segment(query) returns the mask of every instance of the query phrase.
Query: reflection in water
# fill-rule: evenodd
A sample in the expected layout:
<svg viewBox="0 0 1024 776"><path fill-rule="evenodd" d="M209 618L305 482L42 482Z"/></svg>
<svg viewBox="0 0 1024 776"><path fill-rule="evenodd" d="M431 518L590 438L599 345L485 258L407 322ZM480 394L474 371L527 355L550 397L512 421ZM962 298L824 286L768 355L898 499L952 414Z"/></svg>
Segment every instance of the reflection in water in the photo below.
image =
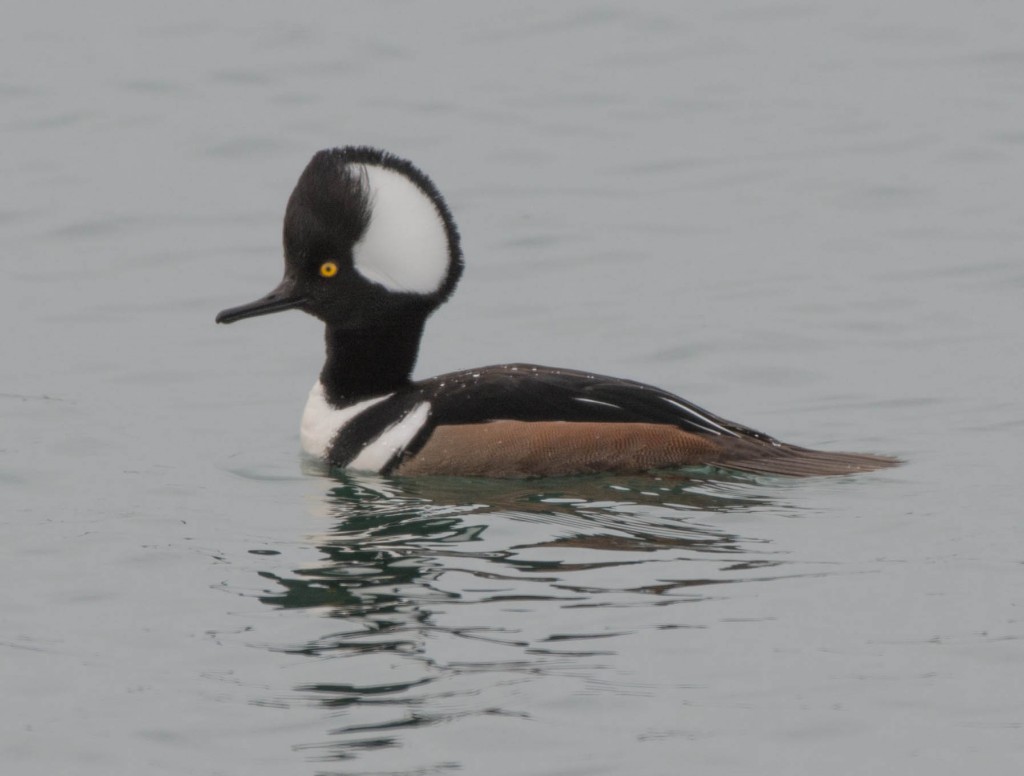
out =
<svg viewBox="0 0 1024 776"><path fill-rule="evenodd" d="M324 680L297 687L300 695L338 713L345 724L334 728L329 742L308 745L318 759L345 759L398 745L405 731L477 714L523 716L502 689L527 677L584 677L590 685L600 686L606 658L616 655L616 640L651 625L649 614L632 621L630 610L705 600L724 583L764 579L765 568L779 562L762 556L771 554L765 542L728 530L729 518L769 507L768 499L744 480L583 478L511 482L458 479L391 480L339 473L325 499L333 525L314 541L323 555L321 562L285 576L263 572L279 589L260 600L278 608L320 608L329 618L321 636L282 648L291 653L349 660L325 663ZM660 616L658 628L697 628L681 613Z"/></svg>

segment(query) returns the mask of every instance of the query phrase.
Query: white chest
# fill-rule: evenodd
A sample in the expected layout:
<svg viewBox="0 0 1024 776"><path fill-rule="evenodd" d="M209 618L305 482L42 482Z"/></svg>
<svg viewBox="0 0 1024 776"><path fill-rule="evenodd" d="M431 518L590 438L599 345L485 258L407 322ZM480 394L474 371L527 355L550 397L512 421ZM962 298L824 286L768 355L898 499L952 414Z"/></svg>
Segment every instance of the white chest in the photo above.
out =
<svg viewBox="0 0 1024 776"><path fill-rule="evenodd" d="M305 452L318 458L326 458L332 441L347 424L368 408L388 398L390 394L372 398L343 408L336 408L327 401L322 383L318 381L311 390L301 419L300 434L302 447Z"/></svg>
<svg viewBox="0 0 1024 776"><path fill-rule="evenodd" d="M363 412L393 395L387 394L369 399L341 408L334 407L327 401L322 383L318 381L311 391L303 413L300 430L302 448L307 454L326 460L335 437L344 432L345 427ZM430 402L420 402L404 415L395 418L394 422L385 426L367 442L360 453L348 464L347 468L364 471L379 472L408 446L428 421L430 416Z"/></svg>

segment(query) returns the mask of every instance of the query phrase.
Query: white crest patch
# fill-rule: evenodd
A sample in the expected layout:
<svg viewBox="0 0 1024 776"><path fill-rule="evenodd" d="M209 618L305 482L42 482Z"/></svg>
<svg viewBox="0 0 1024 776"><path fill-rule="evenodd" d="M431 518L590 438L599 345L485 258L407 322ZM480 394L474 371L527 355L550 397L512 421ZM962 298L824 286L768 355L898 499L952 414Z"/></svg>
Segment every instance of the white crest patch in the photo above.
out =
<svg viewBox="0 0 1024 776"><path fill-rule="evenodd" d="M428 294L438 290L447 276L450 260L448 239L443 219L433 201L413 182L403 174L385 167L368 165L363 168L369 190L370 222L365 233L353 249L354 268L365 278L384 287L390 291Z"/></svg>
<svg viewBox="0 0 1024 776"><path fill-rule="evenodd" d="M343 427L366 409L388 398L392 394L371 398L343 408L334 407L327 401L322 383L319 380L310 392L301 420L300 433L302 447L305 452L320 459L326 459L331 443Z"/></svg>
<svg viewBox="0 0 1024 776"><path fill-rule="evenodd" d="M349 463L347 468L365 471L378 472L388 464L394 456L404 450L428 420L431 406L429 402L422 402L412 409L400 420L386 429L363 449L358 456Z"/></svg>

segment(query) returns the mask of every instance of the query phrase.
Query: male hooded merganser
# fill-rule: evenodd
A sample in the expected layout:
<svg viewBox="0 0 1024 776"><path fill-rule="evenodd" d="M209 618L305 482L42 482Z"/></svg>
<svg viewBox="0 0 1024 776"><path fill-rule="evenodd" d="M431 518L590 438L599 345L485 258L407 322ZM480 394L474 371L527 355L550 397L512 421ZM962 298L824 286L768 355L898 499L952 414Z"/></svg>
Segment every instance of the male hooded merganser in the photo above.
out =
<svg viewBox="0 0 1024 776"><path fill-rule="evenodd" d="M893 465L897 459L872 455L816 451L782 443L767 435L716 416L668 392L637 382L570 370L522 364L488 366L413 382L411 375L427 317L450 296L463 270L458 231L446 203L430 179L410 162L367 146L318 151L302 173L287 205L284 222L285 277L270 294L252 303L222 311L216 319L220 324L297 307L326 323L326 362L306 404L300 427L303 450L333 466L393 475L556 476L601 472L630 473L694 466L710 466L755 473L801 476L862 472Z"/></svg>

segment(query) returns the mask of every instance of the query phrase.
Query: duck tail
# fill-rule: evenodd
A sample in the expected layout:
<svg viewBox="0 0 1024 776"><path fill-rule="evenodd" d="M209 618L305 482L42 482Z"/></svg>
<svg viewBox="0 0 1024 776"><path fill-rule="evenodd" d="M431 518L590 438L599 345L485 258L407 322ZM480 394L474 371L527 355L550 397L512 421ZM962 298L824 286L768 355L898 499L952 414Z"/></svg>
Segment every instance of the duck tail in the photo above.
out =
<svg viewBox="0 0 1024 776"><path fill-rule="evenodd" d="M727 469L754 474L775 475L798 477L842 475L871 471L899 465L902 461L898 458L873 454L819 451L781 443L776 443L770 446L757 445L758 450L751 450L749 446L733 455L727 453L714 465Z"/></svg>

